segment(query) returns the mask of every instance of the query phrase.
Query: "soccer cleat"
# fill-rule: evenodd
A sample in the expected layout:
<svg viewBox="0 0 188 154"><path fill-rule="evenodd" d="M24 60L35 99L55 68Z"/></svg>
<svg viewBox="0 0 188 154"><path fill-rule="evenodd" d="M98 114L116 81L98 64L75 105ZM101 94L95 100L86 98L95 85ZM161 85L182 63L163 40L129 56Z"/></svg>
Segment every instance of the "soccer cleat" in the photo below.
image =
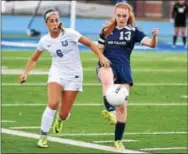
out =
<svg viewBox="0 0 188 154"><path fill-rule="evenodd" d="M116 119L116 115L114 111L110 111L112 112L106 110L102 110L102 112L101 113L105 120L106 119L111 125L115 125L117 121Z"/></svg>
<svg viewBox="0 0 188 154"><path fill-rule="evenodd" d="M61 133L63 128L63 121L56 119L52 129L52 132L55 134Z"/></svg>
<svg viewBox="0 0 188 154"><path fill-rule="evenodd" d="M125 148L123 144L120 140L116 140L118 141L114 141L114 144L115 148L122 151L126 149Z"/></svg>
<svg viewBox="0 0 188 154"><path fill-rule="evenodd" d="M47 141L48 143L47 136L45 135L41 135L38 141L37 146L41 148L47 148L48 146Z"/></svg>

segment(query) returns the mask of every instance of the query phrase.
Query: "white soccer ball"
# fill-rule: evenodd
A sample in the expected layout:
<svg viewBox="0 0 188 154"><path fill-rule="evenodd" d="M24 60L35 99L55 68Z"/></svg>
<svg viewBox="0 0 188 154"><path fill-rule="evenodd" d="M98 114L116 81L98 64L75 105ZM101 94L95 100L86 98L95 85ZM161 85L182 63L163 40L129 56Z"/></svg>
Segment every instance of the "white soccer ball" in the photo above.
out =
<svg viewBox="0 0 188 154"><path fill-rule="evenodd" d="M106 94L106 98L108 102L112 105L117 107L122 105L128 102L129 91L128 90L125 86L119 84L115 84L113 85L107 89Z"/></svg>

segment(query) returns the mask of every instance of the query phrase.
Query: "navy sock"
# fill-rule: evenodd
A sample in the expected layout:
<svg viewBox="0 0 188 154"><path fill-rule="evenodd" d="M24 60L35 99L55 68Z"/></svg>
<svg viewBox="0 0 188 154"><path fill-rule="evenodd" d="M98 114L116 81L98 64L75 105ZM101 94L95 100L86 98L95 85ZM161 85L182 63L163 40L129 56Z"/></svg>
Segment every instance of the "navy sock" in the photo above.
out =
<svg viewBox="0 0 188 154"><path fill-rule="evenodd" d="M125 127L126 125L126 123L121 122L117 122L115 128L115 141L120 140L122 140L124 132Z"/></svg>
<svg viewBox="0 0 188 154"><path fill-rule="evenodd" d="M173 45L176 45L177 38L178 37L174 35L173 38Z"/></svg>
<svg viewBox="0 0 188 154"><path fill-rule="evenodd" d="M107 111L115 111L115 107L108 103L107 98L106 100L106 96L103 96L104 105L105 105Z"/></svg>
<svg viewBox="0 0 188 154"><path fill-rule="evenodd" d="M185 46L186 44L186 36L184 36L182 37L183 43Z"/></svg>
<svg viewBox="0 0 188 154"><path fill-rule="evenodd" d="M47 135L47 132L43 132L41 129L41 135Z"/></svg>

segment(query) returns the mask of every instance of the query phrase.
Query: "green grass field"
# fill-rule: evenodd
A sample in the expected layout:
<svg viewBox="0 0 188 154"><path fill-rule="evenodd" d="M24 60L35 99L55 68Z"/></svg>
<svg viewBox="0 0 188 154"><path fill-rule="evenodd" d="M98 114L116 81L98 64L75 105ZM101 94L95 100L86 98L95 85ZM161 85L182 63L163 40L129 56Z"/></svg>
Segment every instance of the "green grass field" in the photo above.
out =
<svg viewBox="0 0 188 154"><path fill-rule="evenodd" d="M188 112L188 106L187 101L188 97L187 84L187 53L171 53L165 52L161 53L153 52L133 52L131 59L131 63L133 70L134 85L131 90L128 105L128 117L126 130L124 136L126 149L156 153L187 153L188 137L188 124L187 120ZM34 74L29 76L27 82L23 85L18 85L18 78L32 52L4 51L2 53L2 118L2 127L11 131L2 133L2 153L96 153L113 152L111 151L105 151L94 147L92 148L72 145L64 141L65 143L49 142L49 149L40 149L36 147L37 139L33 137L15 135L11 134L12 130L35 134L39 134L41 117L47 103L47 87L45 86L47 79L47 75L38 75ZM96 78L95 69L97 59L92 52L81 52L81 57L84 70L84 82L83 91L77 98L71 114L70 120L65 122L63 133L57 137L50 133L50 136L62 139L70 139L74 141L101 145L112 146L114 137L114 126L108 125L101 115L101 110L105 108L102 103L101 87ZM51 61L51 57L45 52L37 63L35 70L41 71L48 71Z"/></svg>

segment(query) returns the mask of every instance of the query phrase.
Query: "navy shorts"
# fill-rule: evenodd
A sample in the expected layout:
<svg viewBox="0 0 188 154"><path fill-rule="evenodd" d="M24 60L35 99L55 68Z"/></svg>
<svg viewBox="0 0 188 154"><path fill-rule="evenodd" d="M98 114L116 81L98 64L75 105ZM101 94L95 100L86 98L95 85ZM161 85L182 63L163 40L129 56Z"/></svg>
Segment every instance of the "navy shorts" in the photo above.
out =
<svg viewBox="0 0 188 154"><path fill-rule="evenodd" d="M121 65L117 66L113 66L111 67L114 75L114 83L117 84L130 84L128 85L133 86L132 72L130 67L125 66ZM98 77L98 73L101 66L100 65L99 63L96 68L96 72L98 80L100 81L100 79Z"/></svg>
<svg viewBox="0 0 188 154"><path fill-rule="evenodd" d="M186 20L175 20L174 25L176 27L186 27Z"/></svg>

